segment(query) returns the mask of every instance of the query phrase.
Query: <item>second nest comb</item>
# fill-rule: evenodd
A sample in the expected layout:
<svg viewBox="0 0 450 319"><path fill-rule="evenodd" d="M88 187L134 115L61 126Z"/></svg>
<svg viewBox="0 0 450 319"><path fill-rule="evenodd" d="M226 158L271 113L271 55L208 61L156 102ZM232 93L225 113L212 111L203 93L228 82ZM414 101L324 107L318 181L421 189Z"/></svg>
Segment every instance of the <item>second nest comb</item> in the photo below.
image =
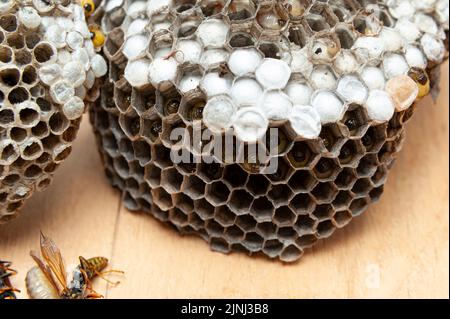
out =
<svg viewBox="0 0 450 319"><path fill-rule="evenodd" d="M223 252L240 251L259 253L288 262L298 260L305 250L350 222L381 196L387 175L405 138L404 126L414 113L414 102L436 87L435 74L448 53L448 1L253 1L105 1L102 25L108 34L104 54L109 64L109 81L104 82L99 100L89 112L107 174L113 185L123 191L125 205L130 209L147 211L159 219L175 226L180 232L199 235L215 250ZM234 147L230 158L216 155L212 148L226 137L231 136ZM212 132L208 139L192 142L195 128ZM191 162L174 163L174 155L184 151ZM175 128L189 133L180 139L171 138ZM278 134L274 144L269 132L275 127ZM256 155L251 145L260 146ZM267 171L276 162L276 171Z"/></svg>

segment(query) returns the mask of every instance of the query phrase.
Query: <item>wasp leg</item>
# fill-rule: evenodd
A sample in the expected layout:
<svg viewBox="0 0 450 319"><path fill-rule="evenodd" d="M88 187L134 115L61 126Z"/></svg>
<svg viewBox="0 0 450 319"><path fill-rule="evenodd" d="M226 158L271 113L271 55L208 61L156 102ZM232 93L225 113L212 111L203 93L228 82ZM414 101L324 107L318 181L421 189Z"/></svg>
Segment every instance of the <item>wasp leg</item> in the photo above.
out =
<svg viewBox="0 0 450 319"><path fill-rule="evenodd" d="M0 294L4 293L5 292L15 292L20 293L21 291L15 288L9 287L5 287L7 288L0 288Z"/></svg>
<svg viewBox="0 0 450 319"><path fill-rule="evenodd" d="M104 298L104 296L95 292L96 291L93 291L87 295L86 296L85 298L88 299L100 299Z"/></svg>
<svg viewBox="0 0 450 319"><path fill-rule="evenodd" d="M106 273L111 273L113 272L124 273L124 272L113 270L109 270L111 271L101 272L95 271L95 274L99 277L115 287L116 286L121 282L119 281L114 282L110 280L103 275Z"/></svg>

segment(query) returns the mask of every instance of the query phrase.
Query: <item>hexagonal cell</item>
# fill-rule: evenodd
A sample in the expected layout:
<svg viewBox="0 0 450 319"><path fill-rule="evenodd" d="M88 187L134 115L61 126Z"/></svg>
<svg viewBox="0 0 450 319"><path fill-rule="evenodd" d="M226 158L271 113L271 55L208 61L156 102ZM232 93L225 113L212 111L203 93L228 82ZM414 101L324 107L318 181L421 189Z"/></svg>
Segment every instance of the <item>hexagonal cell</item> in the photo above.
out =
<svg viewBox="0 0 450 319"><path fill-rule="evenodd" d="M271 222L264 222L262 223L258 223L256 227L256 232L260 234L265 240L272 239L276 238L278 227L274 224Z"/></svg>
<svg viewBox="0 0 450 319"><path fill-rule="evenodd" d="M353 140L348 140L342 147L339 154L339 162L341 166L346 167L356 167L359 163L360 158L363 156L364 150L363 146L362 146L361 142Z"/></svg>
<svg viewBox="0 0 450 319"><path fill-rule="evenodd" d="M321 239L330 237L334 232L336 230L336 226L333 224L332 220L324 220L317 225L317 236Z"/></svg>
<svg viewBox="0 0 450 319"><path fill-rule="evenodd" d="M128 163L124 157L120 156L116 158L115 158L113 162L113 165L118 175L123 178L127 178L129 175L129 167Z"/></svg>
<svg viewBox="0 0 450 319"><path fill-rule="evenodd" d="M236 220L236 225L240 227L242 230L246 232L254 230L256 226L257 222L251 215L240 215L242 216L238 216Z"/></svg>
<svg viewBox="0 0 450 319"><path fill-rule="evenodd" d="M237 0L232 0L227 7L227 15L231 22L232 23L241 23L244 21L249 20L255 16L257 12L258 8L258 1L252 0L245 1Z"/></svg>
<svg viewBox="0 0 450 319"><path fill-rule="evenodd" d="M291 226L285 226L283 227L279 227L278 230L277 234L278 238L284 242L285 244L291 242L289 243L296 242L294 241L298 238L298 234L296 230Z"/></svg>
<svg viewBox="0 0 450 319"><path fill-rule="evenodd" d="M368 202L367 198L359 198L354 200L353 200L349 208L350 211L354 217L361 215L367 208L369 204L369 200Z"/></svg>
<svg viewBox="0 0 450 319"><path fill-rule="evenodd" d="M186 214L181 210L178 208L176 207L169 210L169 217L172 223L174 223L176 226L181 227L187 226L188 222L188 215Z"/></svg>
<svg viewBox="0 0 450 319"><path fill-rule="evenodd" d="M403 112L395 112L393 116L389 122L387 128L387 138L390 139L394 138L400 134L403 130Z"/></svg>
<svg viewBox="0 0 450 319"><path fill-rule="evenodd" d="M206 186L204 182L200 179L194 175L190 175L192 176L186 176L183 183L181 187L181 190L190 197L195 200L195 199L199 199L203 197L205 193L205 188Z"/></svg>
<svg viewBox="0 0 450 319"><path fill-rule="evenodd" d="M379 166L376 171L371 178L371 180L375 187L377 187L381 186L386 182L388 171L386 167L384 166Z"/></svg>
<svg viewBox="0 0 450 319"><path fill-rule="evenodd" d="M186 123L192 123L202 119L203 110L206 104L206 97L198 92L194 94L190 95L183 98L179 110L180 115Z"/></svg>
<svg viewBox="0 0 450 319"><path fill-rule="evenodd" d="M365 147L367 152L371 153L375 153L379 151L381 148L387 136L386 129L386 124L381 124L379 125L370 127L367 132L362 138L362 142Z"/></svg>
<svg viewBox="0 0 450 319"><path fill-rule="evenodd" d="M351 136L358 137L362 137L367 131L369 127L369 120L367 115L363 107L358 106L358 107L352 110L347 112L344 116L342 122L348 129Z"/></svg>
<svg viewBox="0 0 450 319"><path fill-rule="evenodd" d="M311 234L314 232L317 225L317 221L313 219L308 215L299 215L295 224L294 227L297 231L299 235L307 234Z"/></svg>
<svg viewBox="0 0 450 319"><path fill-rule="evenodd" d="M273 240L269 240L265 241L262 251L271 258L274 258L278 256L282 253L284 246L280 241L276 239L271 239Z"/></svg>
<svg viewBox="0 0 450 319"><path fill-rule="evenodd" d="M342 146L345 142L346 140L338 124L332 123L333 124L328 124L322 127L321 134L320 132L320 137L325 148L329 153L337 153Z"/></svg>
<svg viewBox="0 0 450 319"><path fill-rule="evenodd" d="M312 247L318 240L318 238L313 234L307 234L297 238L296 243L300 248L304 249Z"/></svg>
<svg viewBox="0 0 450 319"><path fill-rule="evenodd" d="M154 201L154 203L158 205L162 210L169 210L174 207L170 194L166 192L163 188L159 187L160 188L156 188L152 189L152 194Z"/></svg>
<svg viewBox="0 0 450 319"><path fill-rule="evenodd" d="M220 206L215 208L215 211L214 216L216 221L223 226L226 227L232 226L235 222L236 218L236 215L226 206Z"/></svg>
<svg viewBox="0 0 450 319"><path fill-rule="evenodd" d="M238 189L240 190L233 190L231 194L229 203L228 204L229 207L235 214L240 215L245 214L249 212L250 206L253 200L253 196L243 189Z"/></svg>
<svg viewBox="0 0 450 319"><path fill-rule="evenodd" d="M210 246L213 251L215 251L223 253L229 253L231 249L228 243L222 238L220 238L214 237L210 239Z"/></svg>
<svg viewBox="0 0 450 319"><path fill-rule="evenodd" d="M338 228L342 228L349 224L351 221L353 217L349 210L344 210L342 211L338 211L334 214L333 219L334 223Z"/></svg>
<svg viewBox="0 0 450 319"><path fill-rule="evenodd" d="M125 181L125 185L127 190L133 197L133 198L138 196L139 194L139 184L135 179L130 177Z"/></svg>
<svg viewBox="0 0 450 319"><path fill-rule="evenodd" d="M341 190L337 195L332 204L333 204L333 207L337 210L344 209L348 208L348 207L351 202L353 198L353 196L351 192L346 190Z"/></svg>
<svg viewBox="0 0 450 319"><path fill-rule="evenodd" d="M318 203L332 203L335 198L338 192L338 190L334 184L330 182L326 182L324 183L320 183L315 187L311 193L314 197Z"/></svg>
<svg viewBox="0 0 450 319"><path fill-rule="evenodd" d="M188 133L187 128L185 124L181 119L169 121L167 118L164 118L162 122L162 132L160 137L164 145L171 148L176 149L180 149L184 144L186 136Z"/></svg>
<svg viewBox="0 0 450 319"><path fill-rule="evenodd" d="M308 192L312 190L317 184L318 183L316 179L309 171L305 171L301 170L302 171L297 171L291 178L289 181L289 185L295 193L304 192Z"/></svg>
<svg viewBox="0 0 450 319"><path fill-rule="evenodd" d="M129 192L125 192L123 196L123 200L122 202L124 206L128 209L132 211L138 210L140 208L136 200Z"/></svg>
<svg viewBox="0 0 450 319"><path fill-rule="evenodd" d="M271 221L273 216L274 208L271 202L265 197L260 197L256 199L255 199L252 204L250 209L250 213L258 222Z"/></svg>
<svg viewBox="0 0 450 319"><path fill-rule="evenodd" d="M208 201L214 205L219 205L223 204L227 202L230 194L230 191L227 185L219 181L217 181L210 184L209 183L206 187L206 192L205 197Z"/></svg>
<svg viewBox="0 0 450 319"><path fill-rule="evenodd" d="M293 143L291 139L284 126L277 127L273 126L268 129L266 134L266 138L265 147L271 156L282 156L286 154L291 148Z"/></svg>
<svg viewBox="0 0 450 319"><path fill-rule="evenodd" d="M268 194L268 198L272 201L273 205L277 208L284 205L288 205L292 198L293 198L294 194L290 188L286 185L274 185Z"/></svg>
<svg viewBox="0 0 450 319"><path fill-rule="evenodd" d="M206 220L212 218L214 214L215 207L210 204L209 202L204 199L197 199L199 200L194 200L194 208L196 213L204 220Z"/></svg>
<svg viewBox="0 0 450 319"><path fill-rule="evenodd" d="M358 177L362 178L366 177L370 177L374 175L377 170L378 164L378 159L376 155L374 154L368 154L362 158L356 170Z"/></svg>
<svg viewBox="0 0 450 319"><path fill-rule="evenodd" d="M319 156L313 149L308 141L302 141L300 142L295 142L292 148L289 152L287 157L292 166L296 168L308 168L314 165L319 160Z"/></svg>
<svg viewBox="0 0 450 319"><path fill-rule="evenodd" d="M383 185L376 188L374 188L370 191L369 195L372 203L378 202L384 190L384 186Z"/></svg>
<svg viewBox="0 0 450 319"><path fill-rule="evenodd" d="M254 39L251 34L246 33L242 32L235 32L237 33L233 33L230 35L228 43L231 48L239 48L250 47L254 46L255 42Z"/></svg>
<svg viewBox="0 0 450 319"><path fill-rule="evenodd" d="M132 106L139 115L144 116L151 114L156 104L156 93L155 89L151 86L146 86L145 88L137 89L133 87L131 98Z"/></svg>
<svg viewBox="0 0 450 319"><path fill-rule="evenodd" d="M302 25L291 25L290 29L289 30L288 37L290 42L295 44L301 48L302 48L306 45L308 41L308 37L309 37L307 33Z"/></svg>
<svg viewBox="0 0 450 319"><path fill-rule="evenodd" d="M197 213L193 212L189 214L188 218L189 226L190 224L192 228L198 231L203 228L204 228L205 224L204 221Z"/></svg>
<svg viewBox="0 0 450 319"><path fill-rule="evenodd" d="M224 9L227 1L223 0L212 0L214 1L206 0L202 0L200 3L200 7L205 17L209 17L218 15L223 12Z"/></svg>
<svg viewBox="0 0 450 319"><path fill-rule="evenodd" d="M353 186L357 179L357 176L355 170L350 168L344 168L339 174L334 182L337 187L341 190L348 190L352 189Z"/></svg>
<svg viewBox="0 0 450 319"><path fill-rule="evenodd" d="M289 245L283 250L280 256L280 260L284 262L289 262L287 263L293 262L299 259L303 255L303 251L301 249L294 245Z"/></svg>
<svg viewBox="0 0 450 319"><path fill-rule="evenodd" d="M260 7L256 17L257 26L261 29L261 32L276 31L281 31L288 25L289 17L287 13L284 9L281 4L279 5L277 4L272 6L267 5Z"/></svg>
<svg viewBox="0 0 450 319"><path fill-rule="evenodd" d="M213 219L208 219L205 224L205 229L210 236L212 236L219 237L223 235L225 228L222 226L217 222Z"/></svg>
<svg viewBox="0 0 450 319"><path fill-rule="evenodd" d="M316 177L319 181L333 181L338 175L342 169L339 166L334 159L326 158L321 158L314 168L313 172Z"/></svg>
<svg viewBox="0 0 450 319"><path fill-rule="evenodd" d="M143 122L142 133L142 137L150 143L152 144L157 142L163 129L162 122L161 118L158 115L154 114L153 116L148 119L144 119Z"/></svg>
<svg viewBox="0 0 450 319"><path fill-rule="evenodd" d="M287 206L283 206L277 209L276 208L273 219L276 224L281 227L282 226L290 226L295 222L296 216L292 210Z"/></svg>
<svg viewBox="0 0 450 319"><path fill-rule="evenodd" d="M258 174L262 172L266 165L269 159L264 143L243 143L238 150L237 157L236 161L239 162L243 169L249 173Z"/></svg>
<svg viewBox="0 0 450 319"><path fill-rule="evenodd" d="M197 160L192 153L185 149L182 149L178 152L182 152L183 156L182 158L182 162L176 164L175 168L182 174L185 175L191 175L195 173L197 169Z"/></svg>
<svg viewBox="0 0 450 319"><path fill-rule="evenodd" d="M149 184L152 188L158 187L160 186L161 176L161 170L160 168L153 165L147 165L145 168L145 179Z"/></svg>
<svg viewBox="0 0 450 319"><path fill-rule="evenodd" d="M233 243L237 243L242 242L243 239L245 234L238 226L234 225L233 226L227 227L224 233L224 237L228 240L226 241Z"/></svg>
<svg viewBox="0 0 450 319"><path fill-rule="evenodd" d="M180 193L172 195L173 201L176 207L184 212L184 213L189 214L193 212L194 208L194 202L191 198L184 194Z"/></svg>
<svg viewBox="0 0 450 319"><path fill-rule="evenodd" d="M332 217L334 210L331 204L324 204L322 205L317 205L315 211L314 209L313 215L319 222L325 220L329 219Z"/></svg>
<svg viewBox="0 0 450 319"><path fill-rule="evenodd" d="M213 162L214 163L208 163L202 162L198 164L197 170L199 177L203 179L204 181L208 183L221 179L223 175L223 168L221 164Z"/></svg>
<svg viewBox="0 0 450 319"><path fill-rule="evenodd" d="M157 96L157 109L161 116L168 117L175 115L179 112L181 101L182 98L180 94L176 89L172 88L173 89L163 92Z"/></svg>
<svg viewBox="0 0 450 319"><path fill-rule="evenodd" d="M139 162L142 166L145 166L151 159L151 149L149 145L144 141L142 140L137 140L139 141L134 141L132 144L132 148L134 151L134 156Z"/></svg>
<svg viewBox="0 0 450 319"><path fill-rule="evenodd" d="M368 179L359 179L354 185L353 189L352 187L352 191L356 196L357 197L364 197L369 194L373 187L370 180Z"/></svg>
<svg viewBox="0 0 450 319"><path fill-rule="evenodd" d="M154 164L162 169L166 168L167 167L173 166L173 163L171 159L171 150L163 145L159 144L155 145L153 145L152 152L152 157L154 160Z"/></svg>
<svg viewBox="0 0 450 319"><path fill-rule="evenodd" d="M235 188L236 187L242 187L246 184L248 177L248 173L245 172L240 166L236 164L232 164L225 167L224 173L223 176L224 181L228 183L231 187Z"/></svg>
<svg viewBox="0 0 450 319"><path fill-rule="evenodd" d="M315 209L315 204L309 194L299 194L294 197L290 203L290 206L294 212L298 215L299 214L307 214L311 212Z"/></svg>
<svg viewBox="0 0 450 319"><path fill-rule="evenodd" d="M246 185L247 189L255 196L259 196L264 195L266 194L269 188L270 184L266 177L262 175L250 175Z"/></svg>
<svg viewBox="0 0 450 319"><path fill-rule="evenodd" d="M251 252L256 252L262 249L264 241L264 239L259 235L255 232L249 232L247 233L246 233L245 237L242 243L244 247L245 247Z"/></svg>
<svg viewBox="0 0 450 319"><path fill-rule="evenodd" d="M121 83L125 83L125 85L122 85L118 86L118 85L114 86L114 99L116 107L123 113L127 112L130 108L131 104L131 97L132 89L130 85L128 83L121 81Z"/></svg>
<svg viewBox="0 0 450 319"><path fill-rule="evenodd" d="M273 184L285 184L289 178L290 178L294 171L291 167L289 163L283 158L276 158L276 157L271 159L272 166L275 160L276 162L277 160L276 167L276 171L273 173L266 174L266 177L270 180L271 180Z"/></svg>
<svg viewBox="0 0 450 319"><path fill-rule="evenodd" d="M390 165L393 161L397 152L395 143L393 142L388 142L384 143L378 154L378 160L380 163Z"/></svg>

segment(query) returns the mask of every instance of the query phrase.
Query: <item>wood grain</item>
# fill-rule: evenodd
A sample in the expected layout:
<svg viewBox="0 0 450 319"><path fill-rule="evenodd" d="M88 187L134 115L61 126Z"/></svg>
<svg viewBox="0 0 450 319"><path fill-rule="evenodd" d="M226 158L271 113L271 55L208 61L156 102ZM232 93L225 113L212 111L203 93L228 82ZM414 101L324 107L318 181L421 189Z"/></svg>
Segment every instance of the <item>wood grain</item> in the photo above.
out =
<svg viewBox="0 0 450 319"><path fill-rule="evenodd" d="M314 247L297 264L287 265L260 257L251 258L243 254L224 255L210 251L206 243L196 237L182 237L171 228L143 214L130 213L120 205L120 194L109 186L102 172L100 160L95 148L93 135L86 118L71 157L60 169L52 185L46 192L35 195L27 204L20 218L5 226L0 226L0 258L12 260L19 274L13 278L13 283L24 291L24 277L32 262L28 254L29 249L37 249L39 228L57 241L69 266L75 264L79 253L86 256L103 255L111 259L113 266L126 271L121 284L113 288L100 281L95 282L96 291L110 298L190 298L211 297L340 298L449 298L449 163L448 82L448 63L443 67L442 92L435 106L430 99L424 100L408 128L404 149L391 173L381 201L347 227Z"/></svg>

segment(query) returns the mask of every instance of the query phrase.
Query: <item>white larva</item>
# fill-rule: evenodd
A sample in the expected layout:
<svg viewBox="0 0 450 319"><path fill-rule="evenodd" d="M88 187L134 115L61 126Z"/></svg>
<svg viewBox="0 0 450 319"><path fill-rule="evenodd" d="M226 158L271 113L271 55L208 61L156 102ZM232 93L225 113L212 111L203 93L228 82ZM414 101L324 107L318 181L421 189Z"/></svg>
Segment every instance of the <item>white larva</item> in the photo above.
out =
<svg viewBox="0 0 450 319"><path fill-rule="evenodd" d="M207 127L213 132L218 133L222 132L226 129L231 127L235 119L237 109L234 103L225 95L220 95L214 97L209 100L204 109L203 114L203 119Z"/></svg>
<svg viewBox="0 0 450 319"><path fill-rule="evenodd" d="M291 70L289 66L286 62L277 59L265 58L256 71L256 77L260 84L266 89L284 89L288 82L291 75Z"/></svg>

